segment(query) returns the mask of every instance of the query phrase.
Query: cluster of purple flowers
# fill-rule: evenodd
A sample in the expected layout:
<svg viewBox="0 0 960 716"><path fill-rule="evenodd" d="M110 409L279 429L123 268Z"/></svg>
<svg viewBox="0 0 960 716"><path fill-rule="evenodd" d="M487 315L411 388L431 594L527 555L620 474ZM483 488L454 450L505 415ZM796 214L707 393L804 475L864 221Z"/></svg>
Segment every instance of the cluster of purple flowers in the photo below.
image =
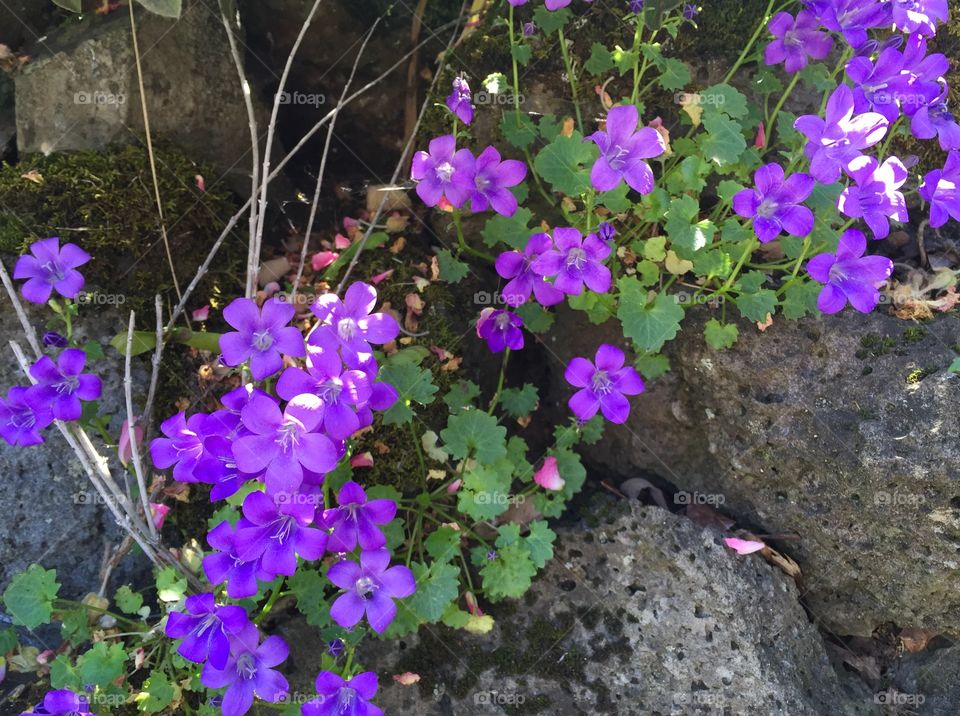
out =
<svg viewBox="0 0 960 716"><path fill-rule="evenodd" d="M44 355L30 367L30 374L35 382L31 387L11 387L5 397L0 398L0 434L10 445L29 446L43 443L42 431L55 420L74 421L81 417L83 401L97 400L101 394L101 380L91 373L85 373L86 353L78 348L66 348L68 341L58 334L49 333L44 336L44 346L63 349L56 361ZM54 289L67 298L74 298L83 288L84 278L76 268L91 258L74 244L66 244L61 248L56 237L35 242L30 248L31 255L22 255L15 266L14 277L27 279L21 289L26 300L38 303L45 303Z"/></svg>
<svg viewBox="0 0 960 716"><path fill-rule="evenodd" d="M846 176L849 180L838 198L838 210L846 216L864 221L876 239L884 239L890 233L890 219L905 223L909 218L902 188L909 175L905 163L895 156L881 160L863 153L884 139L893 124L902 117L909 118L911 134L920 139L937 138L942 148L951 151L945 167L926 174L919 193L930 205L930 225L939 227L951 216L960 216L960 196L956 189L958 163L953 150L960 149L960 126L948 109L946 74L950 63L942 53L927 53L927 42L948 15L947 0L806 0L805 7L795 17L783 11L774 16L768 26L774 38L764 51L767 64L784 63L788 72L799 72L810 58L824 59L834 44L833 32L855 50L845 69L851 85L841 84L829 95L824 116L803 115L793 125L807 140L803 151L810 162L810 173L786 177L778 164L762 166L755 175L755 188L739 192L732 203L737 214L753 219L753 228L761 242L770 241L785 232L794 236L808 236L814 227L813 213L801 203L812 193L814 180L829 185ZM810 276L824 285L817 305L826 313L838 312L849 302L856 310L867 312L874 309L879 299L878 288L893 271L889 259L863 256L866 246L862 232L851 228L840 237L837 252L817 255L807 265ZM871 30L892 27L900 33L882 42L871 37Z"/></svg>
<svg viewBox="0 0 960 716"><path fill-rule="evenodd" d="M248 483L263 483L244 497L241 518L234 524L224 520L206 535L213 551L205 556L202 568L211 585L225 585L226 595L234 600L256 595L260 583L295 574L299 560L315 561L327 554L340 555L327 572L332 583L343 590L332 605L332 618L345 628L353 628L365 615L372 629L381 633L393 621L397 608L393 600L411 595L415 589L413 574L404 566L392 566L381 526L393 519L398 506L390 500L369 500L360 485L349 481L340 489L337 507L324 505L323 480L347 452L347 438L373 422L373 412L388 409L399 397L393 386L377 381L379 369L371 346L392 341L400 331L396 320L388 313L372 312L378 296L374 287L359 281L348 288L342 300L332 293L320 297L311 308L318 321L305 340L299 328L289 325L295 314L291 305L272 298L260 308L253 300L239 298L225 308L224 317L235 330L220 337L223 363L233 366L246 365L257 382L277 378L272 394L249 383L222 396L222 408L208 414L174 415L161 425L162 436L152 441L150 451L156 468L171 468L175 480L212 484L211 500L225 499ZM272 668L286 659L287 646L275 636L262 640L241 607L216 605L213 593L188 598L185 613L170 615L167 636L181 638L180 655L204 665L201 681L210 688L227 688L222 704L224 715L240 716L248 710L255 696L273 702L286 694L286 680ZM358 563L347 557L359 547Z"/></svg>
<svg viewBox="0 0 960 716"><path fill-rule="evenodd" d="M49 691L44 697L43 701L36 706L32 711L22 712L19 716L97 716L90 709L89 702L84 697L66 689Z"/></svg>

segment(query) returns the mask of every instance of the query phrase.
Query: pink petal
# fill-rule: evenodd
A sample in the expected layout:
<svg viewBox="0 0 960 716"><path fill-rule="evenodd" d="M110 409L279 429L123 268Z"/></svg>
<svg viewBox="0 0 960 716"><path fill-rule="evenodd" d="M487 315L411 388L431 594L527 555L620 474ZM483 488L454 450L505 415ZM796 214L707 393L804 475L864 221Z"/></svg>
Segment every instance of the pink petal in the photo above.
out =
<svg viewBox="0 0 960 716"><path fill-rule="evenodd" d="M158 530L162 528L166 517L170 510L168 505L157 503L150 503L151 512L155 526Z"/></svg>
<svg viewBox="0 0 960 716"><path fill-rule="evenodd" d="M740 555L747 555L760 550L766 546L763 542L748 540L732 537L724 538L724 543L730 548L734 550Z"/></svg>
<svg viewBox="0 0 960 716"><path fill-rule="evenodd" d="M339 233L337 233L334 240L334 244L335 248L339 249L343 249L348 248L351 244L351 240Z"/></svg>
<svg viewBox="0 0 960 716"><path fill-rule="evenodd" d="M565 482L559 472L556 458L552 456L545 458L543 466L534 474L534 481L546 490L558 491L563 489Z"/></svg>
<svg viewBox="0 0 960 716"><path fill-rule="evenodd" d="M331 251L322 251L315 254L311 257L311 263L314 271L319 271L333 263L339 256L339 254Z"/></svg>
<svg viewBox="0 0 960 716"><path fill-rule="evenodd" d="M350 461L350 465L353 467L374 467L374 460L370 452L366 450L366 452L353 456Z"/></svg>
<svg viewBox="0 0 960 716"><path fill-rule="evenodd" d="M211 306L209 304L199 309L194 310L191 314L192 320L197 321L204 321L208 319Z"/></svg>
<svg viewBox="0 0 960 716"><path fill-rule="evenodd" d="M394 273L394 269L391 269L375 275L371 277L371 282L376 285L387 279Z"/></svg>

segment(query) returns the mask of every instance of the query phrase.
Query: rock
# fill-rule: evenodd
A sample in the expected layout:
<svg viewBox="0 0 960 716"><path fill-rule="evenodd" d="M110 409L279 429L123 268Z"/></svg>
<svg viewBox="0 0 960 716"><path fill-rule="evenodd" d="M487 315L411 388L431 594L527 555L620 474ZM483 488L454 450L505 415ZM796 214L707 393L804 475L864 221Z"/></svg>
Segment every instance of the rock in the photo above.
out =
<svg viewBox="0 0 960 716"><path fill-rule="evenodd" d="M52 427L46 432L46 444L27 448L12 447L0 439L0 506L0 592L13 576L33 563L57 570L63 596L77 598L90 591L98 591L101 580L99 573L106 544L115 545L124 537L58 430ZM110 338L125 325L118 312L101 309L84 311L76 334L81 341L95 340L112 356L88 366L103 380L102 414L113 415L111 430L117 435L125 412L122 384L123 376L122 359L108 346ZM27 345L20 335L20 325L6 296L0 296L0 334L5 338L3 348L4 360L0 362L0 390L4 395L10 386L27 384L5 342L16 338L27 351ZM135 581L146 569L145 560L128 555L113 574L113 585ZM148 375L139 365L133 375L137 384L146 385ZM35 325L42 325L46 312L38 310L32 315ZM113 456L101 445L102 454Z"/></svg>
<svg viewBox="0 0 960 716"><path fill-rule="evenodd" d="M775 544L800 563L804 577L804 599L814 617L835 633L867 636L884 622L940 630L954 630L960 618L960 595L955 588L960 542L960 459L955 418L960 378L947 370L955 355L960 323L949 315L921 327L877 312L865 316L848 310L837 316L777 321L761 335L752 324L740 325L740 339L732 349L718 353L703 341L704 311L689 311L681 332L666 348L673 370L648 385L647 393L634 399L630 420L622 427L608 425L603 442L587 454L594 465L630 478L641 472L654 473L702 501L722 502L721 509L744 526L765 533L798 533L800 540ZM563 363L575 355L592 355L601 341L625 345L615 321L596 328L580 315L561 315L552 345ZM564 406L570 392L559 369L554 374L555 400Z"/></svg>
<svg viewBox="0 0 960 716"><path fill-rule="evenodd" d="M936 645L921 652L905 654L898 664L891 687L881 692L878 698L888 705L908 709L919 716L945 716L956 713L957 705L960 701L960 647L941 638Z"/></svg>
<svg viewBox="0 0 960 716"><path fill-rule="evenodd" d="M18 143L21 154L100 148L138 140L143 135L143 119L127 11L100 17L89 15L52 33L37 56L16 75L16 98ZM151 127L154 139L171 143L197 159L207 161L226 175L238 192L249 193L250 135L240 84L216 0L188 0L178 22L144 12L138 13L138 32Z"/></svg>
<svg viewBox="0 0 960 716"><path fill-rule="evenodd" d="M64 16L67 12L58 8L51 2L37 2L33 0L5 0L0 6L0 44L6 45L13 50L28 49L37 42L42 41L42 37L55 20Z"/></svg>
<svg viewBox="0 0 960 716"><path fill-rule="evenodd" d="M365 643L361 663L379 672L381 691L378 702L386 713L471 716L511 713L536 714L689 714L704 713L812 715L877 713L863 685L842 685L827 658L821 639L800 605L793 581L758 558L739 558L721 544L718 534L698 527L685 518L634 502L620 502L577 525L558 527L557 556L536 579L528 598L489 607L497 623L490 635L470 635L435 626L424 627L412 638ZM303 640L292 640L291 662L312 679L319 654ZM421 676L417 685L401 687L391 677L408 671ZM294 688L310 680L293 677Z"/></svg>

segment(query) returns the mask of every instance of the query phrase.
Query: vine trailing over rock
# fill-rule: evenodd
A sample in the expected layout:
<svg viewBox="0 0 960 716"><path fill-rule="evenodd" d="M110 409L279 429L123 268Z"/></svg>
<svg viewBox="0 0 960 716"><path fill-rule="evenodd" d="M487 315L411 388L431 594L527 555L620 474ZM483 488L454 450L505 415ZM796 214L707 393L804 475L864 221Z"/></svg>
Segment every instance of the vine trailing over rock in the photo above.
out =
<svg viewBox="0 0 960 716"><path fill-rule="evenodd" d="M239 381L210 410L166 417L148 448L152 466L180 483L209 485L211 502L222 502L209 523L205 541L165 556L157 535L169 510L145 484L139 451L144 437L131 413L117 442L121 457L140 488L117 511L118 520L145 521L149 535L141 546L156 558L157 616L129 586L118 589L113 602L61 600L55 574L36 565L14 579L2 597L16 623L31 629L57 618L69 647L43 658L52 688L32 714L109 714L128 703L145 712L244 715L257 699L306 716L351 713L376 716L377 676L354 659L363 636L395 638L435 622L483 635L494 626L482 603L521 597L554 554L550 525L584 484L586 473L573 447L598 440L604 421L624 423L635 397L670 367L660 350L681 329L687 304L710 304L720 312L704 326L705 341L718 350L735 344L739 329L727 314L728 303L760 327L813 312L873 311L894 268L891 259L873 252L895 222L908 222L907 194L927 200L931 227L960 217L960 129L945 105L947 58L927 51L927 41L946 18L946 1L809 0L794 14L769 11L723 82L698 93L677 95L688 130L673 139L660 117L642 121L654 89L676 92L691 83L688 67L663 53L664 40L697 21L697 5L646 8L641 0L624 3L633 45L611 49L596 42L584 67L575 67L565 32L573 0L546 0L522 26L515 20L528 0L508 0L512 82L501 73L482 80L488 92L511 86L512 102L498 126L518 158L505 158L507 147L470 147L477 113L467 76L457 76L446 102L448 127L413 156L410 175L424 204L451 217L458 245L437 255L437 278L456 284L471 271L470 261L489 262L506 283L475 319L476 335L502 358L496 389L484 408L479 385L463 380L442 395L442 427L417 432L439 391L429 360L448 361L447 350L406 340L392 310L376 310L379 284L391 271L310 298L308 316L290 298L301 286L280 287L228 302L222 312L229 332L157 335L219 352L219 366ZM103 426L96 413L102 384L86 369L91 348L77 345L73 330L90 255L74 244L51 237L34 243L13 269L24 299L53 311L42 348L28 372L32 385L13 387L0 402L0 435L13 446L39 445L50 425ZM551 446L530 462L528 442L508 429L508 418L527 423L539 404L535 386L503 387L510 356L553 322L549 308L565 302L598 323L617 317L625 346L604 343L565 366L572 417L553 431ZM576 118L521 113L518 67L529 62L537 33L557 35ZM289 656L286 642L263 632L264 621L284 597L292 597L326 651L313 695L293 694L280 668ZM418 465L415 491L368 483L355 473L374 464L372 455L356 450L362 435L397 426L409 430ZM944 167L911 182L911 161L886 154L892 140L907 124L915 138L936 139L949 156ZM312 268L332 280L363 251L387 240L367 234L357 242L337 235L336 250L314 254ZM755 107L728 81L758 55L792 75L786 89L767 67L752 82L765 101ZM589 136L581 107L580 80L610 73L610 82L597 86L606 113ZM801 78L822 93L820 112L794 117L783 106ZM493 212L481 234L496 256L474 246L463 226L463 212ZM534 188L560 223L531 227ZM729 538L726 544L744 555L763 548L762 543ZM836 43L844 48L834 70L822 66ZM135 340L133 315L123 348L129 363ZM2 654L16 648L16 638L4 632ZM773 38L762 51L756 45L766 26ZM150 675L132 687L129 675L142 669ZM853 224L862 218L874 241ZM606 87L624 89L616 102Z"/></svg>

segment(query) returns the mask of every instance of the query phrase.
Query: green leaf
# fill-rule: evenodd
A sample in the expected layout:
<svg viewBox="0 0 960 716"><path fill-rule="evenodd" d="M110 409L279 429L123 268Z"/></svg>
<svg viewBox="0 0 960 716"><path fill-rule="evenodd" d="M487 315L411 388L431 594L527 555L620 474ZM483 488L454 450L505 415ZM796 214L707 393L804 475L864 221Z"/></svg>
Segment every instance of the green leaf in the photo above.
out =
<svg viewBox="0 0 960 716"><path fill-rule="evenodd" d="M772 315L775 311L777 304L777 298L776 293L768 289L763 289L755 293L745 294L740 295L736 300L737 308L744 317L752 321L761 322L766 320L768 314Z"/></svg>
<svg viewBox="0 0 960 716"><path fill-rule="evenodd" d="M158 599L164 602L177 602L184 598L187 588L187 580L173 566L167 566L157 572L156 581L158 595Z"/></svg>
<svg viewBox="0 0 960 716"><path fill-rule="evenodd" d="M132 591L128 585L123 585L115 591L114 600L117 606L123 613L137 616L143 604L143 597L140 593Z"/></svg>
<svg viewBox="0 0 960 716"><path fill-rule="evenodd" d="M47 570L36 564L31 564L28 569L15 575L2 595L3 602L14 623L32 629L50 622L53 609L53 602L57 597L60 586L56 579L56 570Z"/></svg>
<svg viewBox="0 0 960 716"><path fill-rule="evenodd" d="M500 402L504 409L511 417L519 418L528 415L536 408L539 401L539 397L537 389L534 385L526 383L520 388L509 388L504 390L501 395Z"/></svg>
<svg viewBox="0 0 960 716"><path fill-rule="evenodd" d="M131 343L131 355L135 356L155 349L156 343L156 334L153 332L139 331L135 331ZM122 355L126 355L128 333L124 332L118 334L111 339L110 344L113 347Z"/></svg>
<svg viewBox="0 0 960 716"><path fill-rule="evenodd" d="M83 689L83 683L75 667L71 664L69 659L61 653L51 664L50 673L50 683L52 688L57 689L71 688L72 689Z"/></svg>
<svg viewBox="0 0 960 716"><path fill-rule="evenodd" d="M87 612L85 608L81 607L57 614L61 622L61 633L64 639L75 645L81 644L90 639L90 632Z"/></svg>
<svg viewBox="0 0 960 716"><path fill-rule="evenodd" d="M704 109L704 114L717 113L723 114L734 119L743 119L748 113L747 98L738 90L730 85L721 83L709 87L698 93L702 100L702 105Z"/></svg>
<svg viewBox="0 0 960 716"><path fill-rule="evenodd" d="M663 261L666 255L666 236L658 235L644 241L642 247L642 254L645 258L655 262Z"/></svg>
<svg viewBox="0 0 960 716"><path fill-rule="evenodd" d="M471 456L481 463L492 463L506 456L506 429L498 425L496 418L478 410L469 410L449 418L447 426L440 434L447 451L456 458L463 459Z"/></svg>
<svg viewBox="0 0 960 716"><path fill-rule="evenodd" d="M721 180L717 186L717 193L724 202L731 202L734 195L743 189L745 187L738 182L730 180Z"/></svg>
<svg viewBox="0 0 960 716"><path fill-rule="evenodd" d="M663 375L668 372L670 367L668 358L661 354L643 355L636 359L634 366L646 380L653 380Z"/></svg>
<svg viewBox="0 0 960 716"><path fill-rule="evenodd" d="M549 35L557 31L561 28L569 21L571 14L567 8L562 8L555 11L548 11L545 6L540 6L535 10L533 15L535 24L544 34Z"/></svg>
<svg viewBox="0 0 960 716"><path fill-rule="evenodd" d="M589 166L593 164L599 154L595 144L583 141L583 136L575 130L570 137L560 135L540 150L534 162L535 167L540 176L551 184L553 190L569 196L578 196L590 190Z"/></svg>
<svg viewBox="0 0 960 716"><path fill-rule="evenodd" d="M221 333L205 332L185 332L189 334L176 340L197 349L219 354L220 348L219 342L221 337Z"/></svg>
<svg viewBox="0 0 960 716"><path fill-rule="evenodd" d="M329 581L316 570L306 568L301 566L293 575L287 579L287 586L295 595L297 608L304 616L309 625L320 628L324 628L332 623L329 612L329 606L324 592L326 587L330 585Z"/></svg>
<svg viewBox="0 0 960 716"><path fill-rule="evenodd" d="M955 358L948 367L947 369L949 372L956 373L960 372L960 358Z"/></svg>
<svg viewBox="0 0 960 716"><path fill-rule="evenodd" d="M416 592L406 600L406 605L425 623L434 623L439 621L450 605L459 595L459 582L460 568L454 565L436 562L429 566L414 561L411 566L416 582Z"/></svg>
<svg viewBox="0 0 960 716"><path fill-rule="evenodd" d="M715 349L725 349L731 347L736 341L738 337L738 327L734 324L721 324L717 319L710 319L705 326L705 339L710 346Z"/></svg>
<svg viewBox="0 0 960 716"><path fill-rule="evenodd" d="M458 493L458 510L476 520L490 520L509 509L512 465L505 460L500 460L494 465L479 465L465 472L462 486Z"/></svg>
<svg viewBox="0 0 960 716"><path fill-rule="evenodd" d="M568 304L572 309L585 311L591 322L598 325L602 324L613 315L615 299L610 293L600 294L589 291L582 291L579 295L568 296Z"/></svg>
<svg viewBox="0 0 960 716"><path fill-rule="evenodd" d="M455 284L460 282L469 272L469 268L467 264L454 257L451 251L447 249L443 249L437 253L440 279Z"/></svg>
<svg viewBox="0 0 960 716"><path fill-rule="evenodd" d="M99 642L77 659L77 670L83 684L92 684L104 689L110 686L118 677L122 676L125 670L124 665L127 655L123 645L115 642L108 647L106 642Z"/></svg>
<svg viewBox="0 0 960 716"><path fill-rule="evenodd" d="M75 13L82 13L82 0L53 0L54 4Z"/></svg>
<svg viewBox="0 0 960 716"><path fill-rule="evenodd" d="M515 313L520 316L524 323L524 328L533 333L543 333L549 330L555 319L554 314L534 301L528 301L515 309Z"/></svg>
<svg viewBox="0 0 960 716"><path fill-rule="evenodd" d="M480 570L485 595L493 601L498 601L504 598L516 598L522 596L531 586L532 577L536 574L537 569L530 556L530 551L520 544L513 544L498 550L494 559L485 561Z"/></svg>
<svg viewBox="0 0 960 716"><path fill-rule="evenodd" d="M801 318L809 314L815 314L817 310L817 299L822 288L820 284L810 281L789 285L784 292L782 310L784 317L794 320Z"/></svg>
<svg viewBox="0 0 960 716"><path fill-rule="evenodd" d="M361 246L360 241L351 244L348 248L341 252L338 258L332 263L324 269L323 280L330 282L335 282L336 278L339 274L340 270L348 265ZM375 232L368 237L364 246L364 250L369 250L379 247L391 239L386 232Z"/></svg>
<svg viewBox="0 0 960 716"><path fill-rule="evenodd" d="M154 670L143 685L143 689L135 698L138 710L147 713L158 713L162 711L172 703L176 695L176 688L169 681L166 675L162 671Z"/></svg>
<svg viewBox="0 0 960 716"><path fill-rule="evenodd" d="M601 43L594 42L591 47L591 54L588 60L584 64L584 68L592 74L598 76L612 69L614 65L610 50Z"/></svg>
<svg viewBox="0 0 960 716"><path fill-rule="evenodd" d="M662 53L659 45L647 44L642 47L643 55L654 64L661 72L658 81L661 87L667 90L681 90L691 81L691 75L688 67L680 60L673 58L665 57Z"/></svg>
<svg viewBox="0 0 960 716"><path fill-rule="evenodd" d="M384 415L384 424L389 425L404 424L414 417L410 406L414 402L422 405L427 405L433 402L436 392L440 389L433 383L433 374L430 370L419 367L419 360L414 361L407 358L397 358L407 351L402 351L389 357L380 372L381 379L392 385L399 392L399 399Z"/></svg>
<svg viewBox="0 0 960 716"><path fill-rule="evenodd" d="M532 48L528 45L520 44L516 44L511 47L512 56L517 62L519 65L526 66L531 58L532 52Z"/></svg>
<svg viewBox="0 0 960 716"><path fill-rule="evenodd" d="M428 554L437 562L447 562L454 558L458 553L462 532L451 527L447 526L440 526L429 535L423 542Z"/></svg>
<svg viewBox="0 0 960 716"><path fill-rule="evenodd" d="M651 304L647 302L647 291L634 279L624 277L619 280L620 300L617 315L623 326L624 335L632 340L641 351L658 352L665 343L675 337L684 314L684 310L673 296L660 293Z"/></svg>
<svg viewBox="0 0 960 716"><path fill-rule="evenodd" d="M670 238L671 246L681 258L690 260L694 258L697 252L711 243L716 230L715 226L710 220L692 221L699 213L699 203L692 197L686 195L673 201L668 212L664 228Z"/></svg>
<svg viewBox="0 0 960 716"><path fill-rule="evenodd" d="M553 557L553 544L557 535L548 527L548 523L542 519L529 524L529 534L523 538L523 544L527 547L534 565L539 569L543 568L548 561Z"/></svg>
<svg viewBox="0 0 960 716"><path fill-rule="evenodd" d="M523 251L532 232L528 225L533 218L533 213L525 207L521 207L510 217L503 216L498 214L488 220L481 233L485 245L493 247L500 242L510 247Z"/></svg>
<svg viewBox="0 0 960 716"><path fill-rule="evenodd" d="M722 114L705 114L703 118L703 125L707 134L700 137L701 149L705 157L720 166L736 163L746 148L746 143L738 123Z"/></svg>
<svg viewBox="0 0 960 716"><path fill-rule="evenodd" d="M529 147L537 137L537 127L526 113L507 110L503 115L500 125L501 132L506 140L516 148L525 149Z"/></svg>
<svg viewBox="0 0 960 716"><path fill-rule="evenodd" d="M182 11L182 0L137 0L140 4L152 13L165 17L176 19L180 18Z"/></svg>
<svg viewBox="0 0 960 716"><path fill-rule="evenodd" d="M633 206L633 202L627 197L630 188L625 182L621 182L612 190L598 194L597 203L607 207L612 213L621 213L625 212Z"/></svg>
<svg viewBox="0 0 960 716"><path fill-rule="evenodd" d="M11 626L6 628L0 629L0 657L8 653L18 646L18 641L16 632Z"/></svg>
<svg viewBox="0 0 960 716"><path fill-rule="evenodd" d="M448 406L450 414L456 414L467 408L474 407L474 400L480 393L479 387L471 381L464 380L460 380L453 384L443 398L443 402Z"/></svg>

